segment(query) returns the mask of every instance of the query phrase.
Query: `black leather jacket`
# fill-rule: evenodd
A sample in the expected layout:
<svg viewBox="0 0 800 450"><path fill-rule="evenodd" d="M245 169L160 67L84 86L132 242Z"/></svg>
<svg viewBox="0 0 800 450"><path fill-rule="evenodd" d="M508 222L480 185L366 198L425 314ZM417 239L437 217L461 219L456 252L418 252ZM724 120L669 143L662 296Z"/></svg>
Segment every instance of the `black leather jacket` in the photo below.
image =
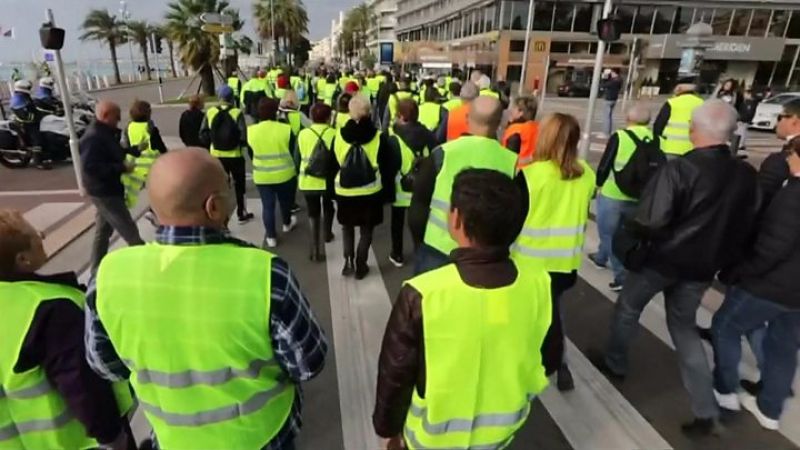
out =
<svg viewBox="0 0 800 450"><path fill-rule="evenodd" d="M692 281L710 281L720 269L737 262L752 237L759 206L759 194L756 170L751 165L732 157L726 145L692 150L683 157L669 162L648 184L641 198L634 221L636 230L653 243L645 265L664 275Z"/></svg>

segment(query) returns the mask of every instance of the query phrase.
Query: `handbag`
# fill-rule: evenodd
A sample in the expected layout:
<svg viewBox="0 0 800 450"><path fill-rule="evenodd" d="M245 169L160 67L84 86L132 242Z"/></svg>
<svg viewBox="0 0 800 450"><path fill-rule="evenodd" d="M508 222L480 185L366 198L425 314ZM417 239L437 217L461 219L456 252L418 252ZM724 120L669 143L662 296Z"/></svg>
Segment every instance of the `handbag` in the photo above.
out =
<svg viewBox="0 0 800 450"><path fill-rule="evenodd" d="M652 250L653 246L652 242L648 239L642 238L637 232L635 222L624 217L613 236L612 247L612 251L626 269L636 272L643 268Z"/></svg>

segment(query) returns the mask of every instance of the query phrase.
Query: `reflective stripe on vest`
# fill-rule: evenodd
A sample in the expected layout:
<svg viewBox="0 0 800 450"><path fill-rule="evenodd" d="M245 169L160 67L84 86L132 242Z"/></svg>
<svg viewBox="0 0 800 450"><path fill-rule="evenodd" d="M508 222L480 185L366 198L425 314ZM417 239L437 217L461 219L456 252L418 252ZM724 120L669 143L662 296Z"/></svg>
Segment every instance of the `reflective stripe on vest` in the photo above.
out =
<svg viewBox="0 0 800 450"><path fill-rule="evenodd" d="M258 184L279 184L291 180L296 174L294 161L290 152L291 128L288 124L268 120L248 127L248 142L253 151L253 183Z"/></svg>
<svg viewBox="0 0 800 450"><path fill-rule="evenodd" d="M692 150L693 146L689 138L689 131L692 114L695 108L703 104L704 100L695 94L689 93L670 98L667 102L670 106L670 115L669 120L662 133L661 146L663 151L668 154L677 155L682 155Z"/></svg>
<svg viewBox="0 0 800 450"><path fill-rule="evenodd" d="M634 201L637 200L623 193L616 184L614 171L618 172L624 169L636 149L636 145L627 133L619 129L616 133L618 141L617 153L614 162L614 170L610 171L608 177L602 187L601 192L603 196L611 199L623 201ZM634 126L627 129L642 140L646 138L653 139L653 134L650 129L645 126Z"/></svg>
<svg viewBox="0 0 800 450"><path fill-rule="evenodd" d="M530 401L547 386L540 348L551 322L550 282L548 274L541 269L532 268L510 285L493 289L472 287L464 283L455 265L451 264L409 280L407 284L417 290L425 300L422 304L423 337L426 356L426 383L425 398L421 398L415 391L406 417L404 433L410 448L439 449L497 449L506 444L523 424L530 411Z"/></svg>
<svg viewBox="0 0 800 450"><path fill-rule="evenodd" d="M54 449L58 448L75 449L98 448L99 444L89 437L82 424L74 418L59 392L51 386L41 366L36 366L22 373L16 373L14 369L36 313L43 302L56 298L67 299L83 310L84 304L84 294L75 288L63 285L31 281L19 282L0 282L0 298L6 299L0 324L0 339L3 343L0 349L0 448L27 449ZM132 402L128 382L114 384L114 388L121 417L131 408Z"/></svg>
<svg viewBox="0 0 800 450"><path fill-rule="evenodd" d="M241 148L230 150L218 150L214 148L213 139L210 145L210 154L215 157L220 158L225 158L242 157L242 153ZM219 112L221 107L210 107L206 114L206 119L209 129L211 129L214 119ZM222 109L227 109L231 117L236 122L241 113L240 109L233 107L229 105L225 105Z"/></svg>
<svg viewBox="0 0 800 450"><path fill-rule="evenodd" d="M119 356L131 370L131 380L145 415L152 426L162 448L196 448L199 441L204 448L259 448L275 436L289 417L296 391L280 367L275 363L269 329L272 255L262 250L229 244L186 246L148 244L143 246L126 248L103 260L97 275L97 312Z"/></svg>
<svg viewBox="0 0 800 450"><path fill-rule="evenodd" d="M438 127L440 123L441 110L442 106L436 103L426 102L419 106L419 122L431 131L435 131Z"/></svg>
<svg viewBox="0 0 800 450"><path fill-rule="evenodd" d="M465 136L456 140L443 145L444 159L442 167L436 178L429 216L425 231L424 242L447 256L457 245L448 232L447 222L452 186L456 175L467 168L478 168L495 170L510 177L514 176L517 159L517 155L509 150L501 146L496 140L478 136Z"/></svg>
<svg viewBox="0 0 800 450"><path fill-rule="evenodd" d="M340 185L340 180L341 172L337 173L335 180L335 191L337 195L347 197L368 196L379 192L382 188L382 183L377 159L380 143L380 137L381 133L379 130L370 142L362 146L375 172L376 177L375 181L367 185L354 188L345 188ZM334 142L334 152L337 160L340 166L344 163L347 155L352 147L352 144L346 142L339 131Z"/></svg>
<svg viewBox="0 0 800 450"><path fill-rule="evenodd" d="M331 148L335 134L334 130L326 124L312 124L310 129L305 129L300 132L298 136L298 149L301 159L298 184L298 189L302 191L325 191L327 186L326 179L306 175L306 168L319 139L317 135L321 136L328 150L331 151Z"/></svg>
<svg viewBox="0 0 800 450"><path fill-rule="evenodd" d="M538 161L526 167L523 171L530 198L529 211L521 233L511 249L512 257L524 267L539 267L549 272L570 272L579 268L581 264L581 254L585 238L585 230L588 220L589 205L595 186L595 176L591 168L584 161L580 162L584 172L580 177L570 180L562 179L561 171L557 165L551 161Z"/></svg>

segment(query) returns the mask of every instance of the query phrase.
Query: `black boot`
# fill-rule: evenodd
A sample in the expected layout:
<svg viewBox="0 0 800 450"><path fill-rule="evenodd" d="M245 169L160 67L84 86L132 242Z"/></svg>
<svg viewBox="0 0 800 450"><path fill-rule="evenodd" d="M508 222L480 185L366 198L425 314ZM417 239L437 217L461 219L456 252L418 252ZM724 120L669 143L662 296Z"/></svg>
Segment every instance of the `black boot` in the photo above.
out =
<svg viewBox="0 0 800 450"><path fill-rule="evenodd" d="M321 261L323 260L321 248L320 218L310 218L311 237L309 259L312 261Z"/></svg>
<svg viewBox="0 0 800 450"><path fill-rule="evenodd" d="M342 270L342 275L347 277L348 276L352 276L355 272L355 270L354 261L352 257L346 257L344 266Z"/></svg>
<svg viewBox="0 0 800 450"><path fill-rule="evenodd" d="M332 230L333 224L333 218L334 220L333 214L325 214L323 220L323 230L325 234L324 239L327 244L333 241L335 236Z"/></svg>
<svg viewBox="0 0 800 450"><path fill-rule="evenodd" d="M557 370L557 386L558 390L562 392L574 390L574 382L573 377L569 369L565 363Z"/></svg>
<svg viewBox="0 0 800 450"><path fill-rule="evenodd" d="M368 274L370 270L365 259L364 261L356 260L355 276L356 280L361 280L365 278Z"/></svg>

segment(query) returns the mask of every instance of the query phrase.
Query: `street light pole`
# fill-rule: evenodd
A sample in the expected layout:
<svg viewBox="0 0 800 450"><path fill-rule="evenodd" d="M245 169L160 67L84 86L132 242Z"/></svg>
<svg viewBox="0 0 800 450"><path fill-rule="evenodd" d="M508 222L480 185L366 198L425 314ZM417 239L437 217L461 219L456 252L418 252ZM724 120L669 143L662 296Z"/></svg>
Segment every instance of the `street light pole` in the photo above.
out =
<svg viewBox="0 0 800 450"><path fill-rule="evenodd" d="M529 0L529 8L527 20L526 33L525 35L523 61L521 71L521 76L518 94L522 95L525 85L525 79L527 74L528 56L530 42L530 38L534 9L534 0Z"/></svg>
<svg viewBox="0 0 800 450"><path fill-rule="evenodd" d="M129 36L127 40L128 42L130 61L131 71L129 77L129 82L133 82L134 77L136 72L135 69L133 49L132 43ZM131 17L131 14L127 7L127 2L124 0L120 0L120 15L123 20L127 25Z"/></svg>
<svg viewBox="0 0 800 450"><path fill-rule="evenodd" d="M579 155L583 160L587 159L590 147L591 129L598 94L603 61L606 45L605 41L599 38L593 73L586 119L583 129L583 133ZM605 19L610 15L612 8L612 0L605 0L603 8L602 18Z"/></svg>
<svg viewBox="0 0 800 450"><path fill-rule="evenodd" d="M271 30L272 50L272 60L273 66L277 66L277 44L275 36L275 32L274 9L274 0L270 0L270 26Z"/></svg>

